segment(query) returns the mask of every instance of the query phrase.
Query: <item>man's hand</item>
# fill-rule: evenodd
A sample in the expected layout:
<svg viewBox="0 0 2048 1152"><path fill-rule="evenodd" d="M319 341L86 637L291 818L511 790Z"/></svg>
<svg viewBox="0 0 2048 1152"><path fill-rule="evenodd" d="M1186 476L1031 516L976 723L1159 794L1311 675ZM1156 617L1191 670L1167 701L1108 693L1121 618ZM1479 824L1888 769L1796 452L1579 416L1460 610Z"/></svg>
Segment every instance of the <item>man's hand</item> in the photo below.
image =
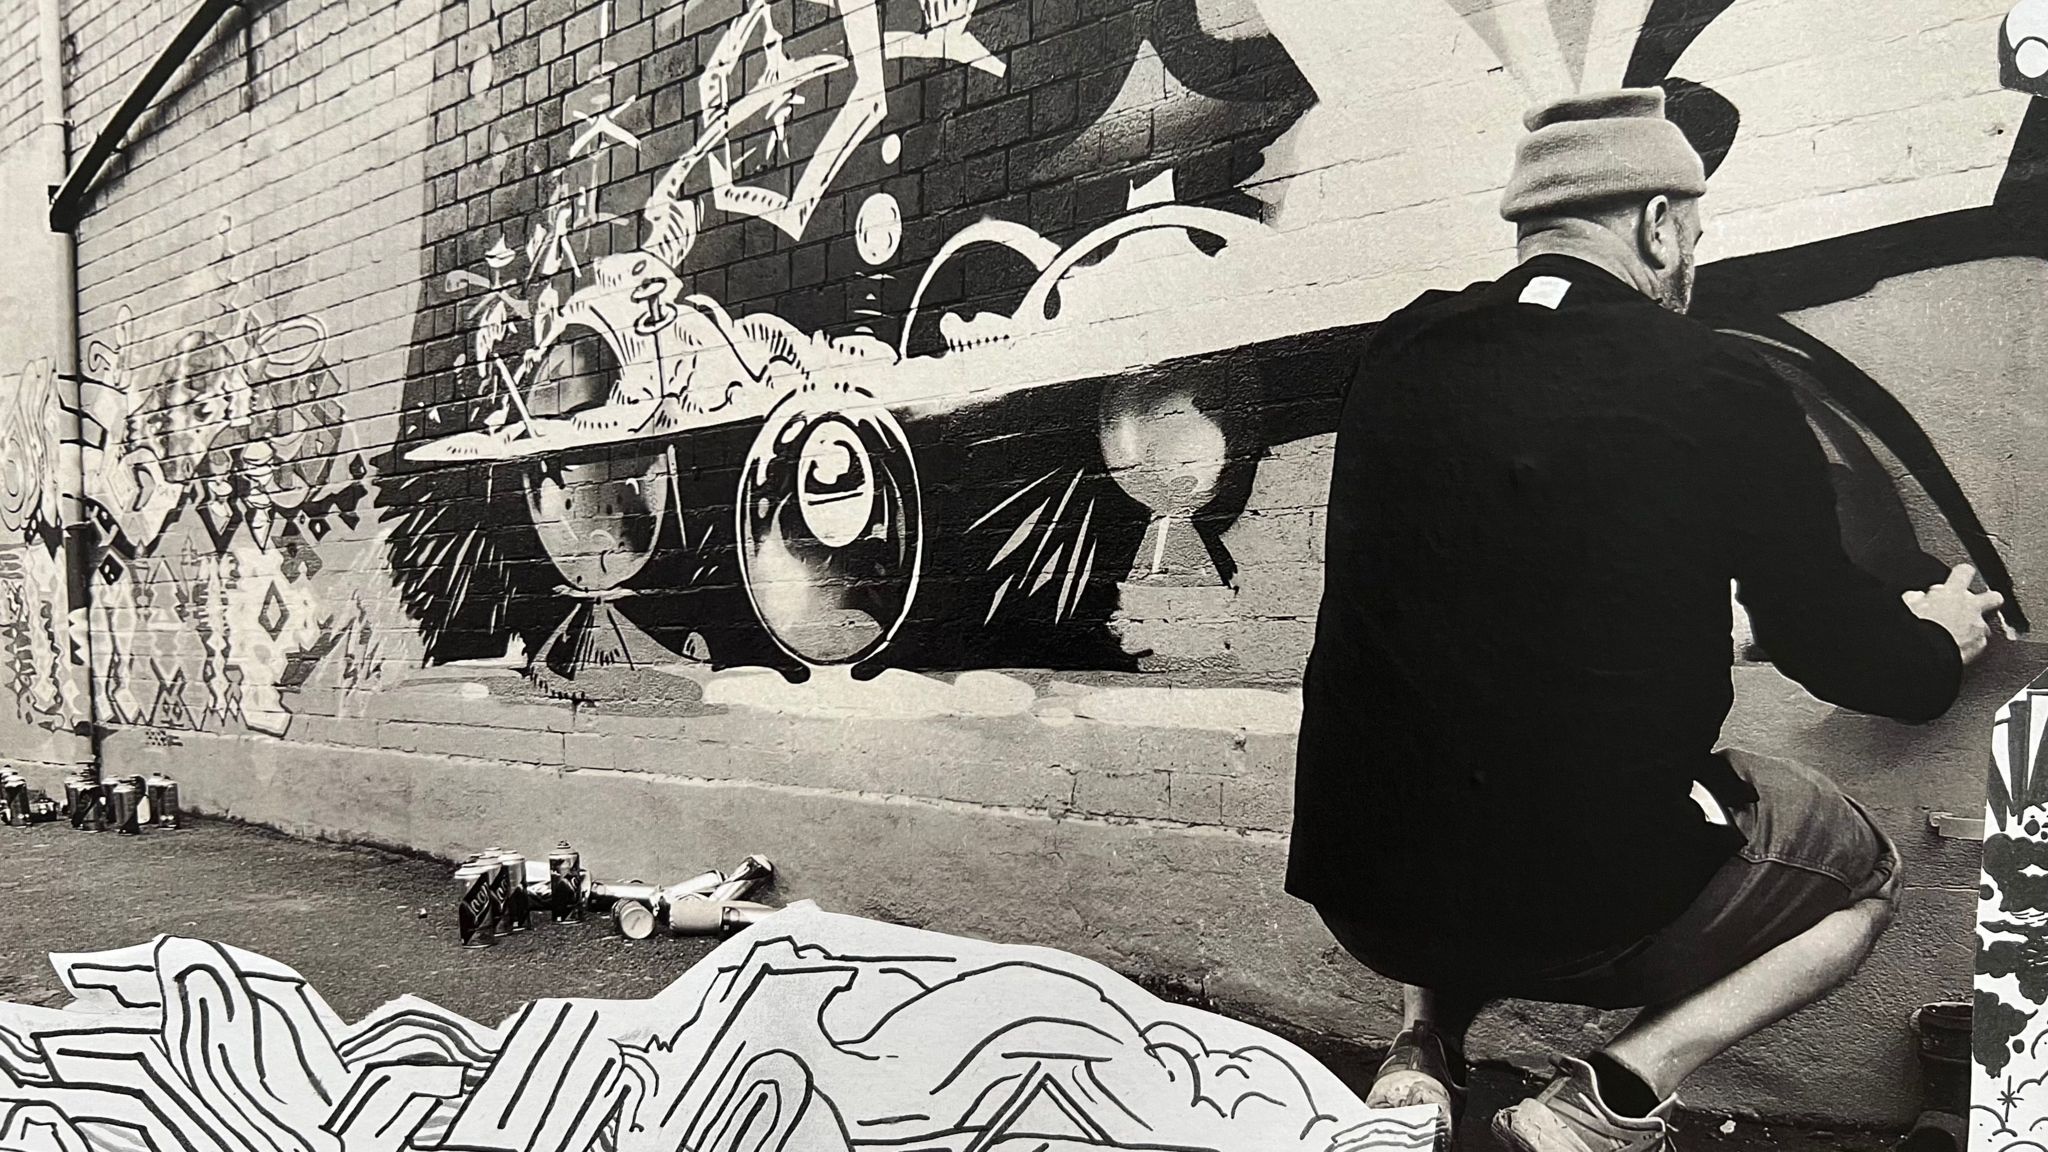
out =
<svg viewBox="0 0 2048 1152"><path fill-rule="evenodd" d="M1975 593L1970 590L1977 573L1970 564L1955 566L1946 581L1925 591L1910 591L1903 594L1904 602L1916 616L1939 624L1954 637L1965 665L1977 659L1987 648L1989 631L1984 615L2001 607L2004 602L2003 596L1995 591Z"/></svg>

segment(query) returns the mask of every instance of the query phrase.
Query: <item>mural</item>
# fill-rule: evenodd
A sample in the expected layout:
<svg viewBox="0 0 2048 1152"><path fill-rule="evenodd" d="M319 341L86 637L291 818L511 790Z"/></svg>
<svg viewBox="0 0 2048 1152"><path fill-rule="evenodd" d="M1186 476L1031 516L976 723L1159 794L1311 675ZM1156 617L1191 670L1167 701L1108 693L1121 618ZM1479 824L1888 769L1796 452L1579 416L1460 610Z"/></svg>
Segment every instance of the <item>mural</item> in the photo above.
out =
<svg viewBox="0 0 2048 1152"><path fill-rule="evenodd" d="M75 1002L70 1011L0 1004L0 1145L37 1150L266 1147L321 1150L467 1148L522 1152L691 1148L700 1152L917 1148L948 1152L1267 1148L1339 1152L1397 1152L1438 1147L1434 1109L1368 1110L1306 1053L1244 1024L1158 1001L1100 966L1047 949L1000 946L829 914L801 904L736 935L648 1001L541 1000L492 1027L406 996L349 1025L295 971L267 958L206 941L169 937L121 951L51 957Z"/></svg>
<svg viewBox="0 0 2048 1152"><path fill-rule="evenodd" d="M2015 311L2042 267L2038 5L2019 5L1996 46L1959 40L1912 2L1751 7L1713 0L1328 6L1301 0L1148 0L1107 13L982 0L688 0L622 28L602 1L574 10L588 46L443 5L433 146L425 156L423 274L403 381L356 380L330 362L328 321L278 305L242 265L227 226L202 323L124 322L92 335L79 394L86 515L70 529L91 559L68 576L46 520L48 391L34 367L1 396L12 444L1 480L0 623L16 713L51 728L113 723L285 730L303 689L360 690L416 664L510 664L563 697L603 693L601 668L771 668L798 682L989 669L1145 672L1173 685L1283 687L1298 678L1304 609L1278 603L1313 563L1315 521L1281 545L1248 509L1261 488L1320 500L1314 445L1330 435L1356 352L1381 317L1423 290L1496 274L1511 260L1512 235L1493 210L1522 108L1564 90L1658 83L1713 174L1695 312L1764 353L1796 387L1834 465L1851 553L1903 591L1969 560L2006 599L2005 623L2022 631L2042 568L1999 476L1955 456L1957 429L1924 421L1998 390L2008 363L1969 364L1898 334L1974 330L1970 354L1992 356L2019 319L1990 305L1922 324L1965 280L2009 282ZM1156 605L1189 589L1205 610L1285 639L1190 655L1161 646ZM1941 87L1958 74L1981 78L1960 122L1822 150L1812 126L1964 99ZM1816 20L1830 45L1797 87L1755 62L1762 45L1799 43ZM389 412L348 392L396 393L396 442L355 443L362 422ZM1899 77L1868 109L1871 70Z"/></svg>
<svg viewBox="0 0 2048 1152"><path fill-rule="evenodd" d="M725 663L856 664L882 652L910 664L960 664L977 631L933 626L969 614L983 626L1049 625L1030 662L1115 660L1114 645L1059 625L1099 630L1152 522L1152 568L1163 566L1171 517L1185 521L1216 492L1222 459L1172 459L1141 483L1115 484L1107 466L1225 449L1226 436L1178 387L1140 381L1104 399L1106 424L1060 419L969 486L932 462L925 434L994 447L966 409L1040 383L1020 356L961 403L956 355L1065 329L1115 309L1113 291L1086 298L1075 270L1115 252L1169 254L1251 235L1256 203L1233 186L1250 172L1249 152L1314 98L1269 35L1211 36L1191 3L1143 7L1101 33L1103 59L1022 45L1014 6L995 17L971 4L836 4L825 21L799 20L799 6L761 0L695 25L706 30L652 52L664 71L698 41L704 68L657 92L635 91L603 64L578 82L559 141L497 134L496 180L525 210L439 244L419 331L453 352L453 364L423 362L384 490L396 513L392 560L436 659L495 655L514 635L544 671L683 654ZM1041 185L1069 182L1036 223L988 215L963 183L1030 140ZM999 80L1019 91L1053 79L1067 102L1017 96L959 122L931 104ZM1176 204L1174 160L1200 154L1216 161L1195 185L1206 204ZM1103 133L1120 118L1156 133L1105 169ZM1172 121L1149 114L1147 87L1179 96ZM647 131L675 98L686 120L674 130ZM1127 74L1083 84L1082 72L1120 59ZM1062 73L1027 76L1010 55ZM532 181L535 157L567 156Z"/></svg>
<svg viewBox="0 0 2048 1152"><path fill-rule="evenodd" d="M0 378L0 401L8 405L0 416L0 551L0 637L5 637L5 680L11 691L16 717L26 723L68 732L89 728L81 643L86 631L70 606L84 602L75 590L65 551L67 528L64 500L75 487L64 482L61 446L71 441L75 413L67 411L53 364L40 359L11 379Z"/></svg>
<svg viewBox="0 0 2048 1152"><path fill-rule="evenodd" d="M1997 714L1993 736L1984 860L1978 917L1978 952L1973 1021L1974 1069L1971 1088L1971 1148L1980 1152L2003 1152L2040 1147L2040 1128L2048 1122L2048 1051L2042 1044L2048 1033L2048 892L2042 862L2048 859L2048 782L2043 781L2042 736L2048 721L2048 677L2022 691Z"/></svg>
<svg viewBox="0 0 2048 1152"><path fill-rule="evenodd" d="M563 694L578 695L577 671L625 663L908 668L1050 667L1173 671L1116 627L1126 590L1147 582L1233 587L1240 572L1228 535L1271 448L1331 431L1349 360L1380 314L1463 270L1497 272L1513 239L1485 202L1441 236L1445 257L1409 268L1372 219L1435 191L1344 173L1435 126L1457 125L1456 157L1394 160L1445 172L1504 172L1508 132L1473 135L1470 124L1508 125L1537 94L1657 83L1715 174L1714 202L1745 207L1756 179L1742 142L1768 149L1778 109L1724 94L1754 87L1724 44L1791 15L1710 1L1419 5L1389 34L1364 13L1279 0L1237 4L1155 0L1064 37L1008 4L704 2L652 45L605 34L596 66L548 73L568 112L557 124L503 113L490 122L491 155L430 173L435 221L400 442L379 461L394 571L432 662L509 656ZM1764 352L1797 387L1836 466L1848 543L1862 562L1905 590L1968 558L2007 599L2007 623L2024 630L2026 606L2001 549L1941 451L1892 388L1799 321L1898 277L2036 252L2038 229L2019 228L2034 170L2014 162L2003 185L1978 179L1936 215L1893 205L1786 225L1700 271L1699 312ZM1372 76L1375 34L1392 44L1472 39L1503 66L1439 80L1422 124ZM1342 245L1365 292L1335 310L1304 307L1306 247L1333 238L1315 219L1340 199L1356 212ZM442 33L464 47L472 103L509 107L493 59L518 55L451 6ZM1910 51L1911 6L1889 5L1839 28L1844 57ZM2030 148L2038 117L2011 99L1994 112ZM439 195L458 185L492 205L483 225ZM1964 166L2006 163L1998 135Z"/></svg>
<svg viewBox="0 0 2048 1152"><path fill-rule="evenodd" d="M370 624L374 587L333 580L317 593L313 581L329 564L321 548L330 532L360 528L368 505L367 466L342 405L343 384L323 359L327 328L317 316L274 320L240 276L224 219L214 321L173 335L152 360L125 307L114 330L88 344L70 435L59 430L54 379L46 369L25 376L9 428L7 528L46 544L0 555L0 590L16 694L24 719L69 727L87 716L78 687L89 662L98 722L165 729L239 727L281 735L291 721L282 694L300 686L336 648L339 681L373 680L392 641ZM71 443L80 448L85 523L72 529L87 556L79 571L90 592L61 597L58 494L53 455L36 446ZM67 631L55 622L65 603L81 605Z"/></svg>

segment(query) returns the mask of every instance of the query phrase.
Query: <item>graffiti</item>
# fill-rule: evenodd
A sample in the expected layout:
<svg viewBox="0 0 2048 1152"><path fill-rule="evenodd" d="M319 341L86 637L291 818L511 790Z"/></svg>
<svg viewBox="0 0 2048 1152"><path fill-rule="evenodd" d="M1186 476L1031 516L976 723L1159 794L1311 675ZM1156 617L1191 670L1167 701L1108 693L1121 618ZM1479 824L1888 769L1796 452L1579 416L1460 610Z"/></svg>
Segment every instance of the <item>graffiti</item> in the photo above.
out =
<svg viewBox="0 0 2048 1152"><path fill-rule="evenodd" d="M73 439L67 428L75 414L67 411L52 362L41 360L31 363L16 377L0 379L0 393L9 404L0 418L0 562L0 638L5 640L5 680L15 703L15 715L25 723L63 731L80 731L89 716L83 681L82 623L73 607L78 602L64 549L71 530L63 503L76 484L66 482L60 453Z"/></svg>
<svg viewBox="0 0 2048 1152"><path fill-rule="evenodd" d="M701 1150L918 1148L959 1152L1026 1146L1043 1149L1301 1149L1307 1152L1394 1152L1437 1147L1435 1109L1368 1110L1305 1052L1247 1025L1159 1001L1098 965L1047 949L997 946L796 907L736 935L658 995L643 1001L540 1000L491 1028L409 996L345 1024L297 972L264 957L206 941L167 937L137 948L51 958L81 1012L0 1005L0 1140L9 1146L82 1148L271 1146L309 1150L488 1148L514 1152L576 1152L588 1148Z"/></svg>
<svg viewBox="0 0 2048 1152"><path fill-rule="evenodd" d="M671 83L635 89L613 72L577 77L555 148L507 136L492 161L508 204L543 193L436 248L400 441L380 463L393 569L431 660L480 659L523 647L536 677L573 696L579 670L682 660L803 670L842 664L948 671L1021 665L1174 671L1119 625L1127 589L1150 583L1236 587L1243 566L1230 541L1264 457L1280 444L1330 433L1349 358L1384 312L1463 269L1490 276L1512 239L1483 197L1467 197L1435 231L1451 255L1400 265L1386 230L1449 170L1504 171L1509 132L1472 134L1471 123L1512 124L1527 99L1570 89L1659 83L1710 169L1739 241L1700 273L1699 314L1763 351L1795 385L1833 459L1851 554L1902 589L1967 558L2007 597L2011 625L2027 620L2010 567L1942 451L1886 383L1804 324L1815 309L1856 308L1865 283L1902 275L1893 229L1928 227L1903 212L1794 223L1759 244L1742 231L1758 178L1741 141L1778 130L1776 92L1752 95L1716 31L1753 16L1725 3L1455 4L1404 11L1398 35L1291 0L1232 8L1161 0L1101 29L1114 68L1077 89L1071 116L1038 119L1072 66L983 4L835 4L818 20L772 0L753 0L696 26L695 70L654 51ZM1409 37L1475 37L1514 91L1472 74L1408 117L1443 129L1452 159L1371 142L1403 112L1373 75ZM1008 147L1007 184L966 195L978 155ZM1933 268L1977 260L1982 236L1916 248ZM1918 19L1903 7L1868 23L1869 50L1906 42L1884 31ZM652 111L679 96L691 130L680 147ZM1338 200L1360 219L1339 237L1318 214ZM2003 53L2014 60L2026 21L2015 12ZM1353 184L1404 163L1409 177Z"/></svg>
<svg viewBox="0 0 2048 1152"><path fill-rule="evenodd" d="M334 654L332 674L343 685L374 681L386 650L402 646L403 633L371 627L375 586L343 579L324 548L329 534L361 527L369 470L354 445L341 380L325 365L326 327L316 316L273 319L237 276L225 221L220 229L225 275L216 298L217 320L179 333L167 354L151 359L125 308L112 328L87 346L73 433L64 433L49 370L33 367L19 388L3 434L8 437L6 526L30 543L0 552L0 634L7 638L7 671L24 721L73 728L88 715L80 686L89 664L98 722L163 730L238 725L281 735L291 718L284 694L305 684L318 664ZM69 573L59 549L52 449L71 442L78 446L84 522L74 527L86 563Z"/></svg>
<svg viewBox="0 0 2048 1152"><path fill-rule="evenodd" d="M2048 858L2048 784L2041 755L2042 720L2048 717L2048 684L2037 681L1998 711L1993 732L1984 859L1978 915L1978 943L1973 1020L1972 1147L1994 1152L2031 1147L2043 1117L2048 1117L2048 1051L2042 1047L2048 1030L2048 892L2041 863Z"/></svg>
<svg viewBox="0 0 2048 1152"><path fill-rule="evenodd" d="M840 4L821 25L763 0L706 29L702 71L679 79L697 132L689 148L663 157L639 117L662 92L589 91L588 107L622 108L609 122L652 179L639 201L623 201L577 149L597 122L579 111L568 163L542 177L561 203L592 205L580 215L544 205L458 245L481 259L527 235L525 329L506 367L453 404L424 387L403 441L384 464L383 498L398 511L391 560L434 659L487 658L517 637L541 672L571 681L579 668L697 653L720 664L821 665L904 657L944 636L918 616L966 614L1000 629L1037 618L1094 631L1098 640L1066 647L1104 654L1115 589L1156 512L1127 496L1100 461L1059 470L1069 521L1024 499L1043 469L1002 492L940 501L915 426L1040 384L1032 343L1122 308L1108 263L1143 259L1152 231L1178 231L1202 259L1252 226L1256 206L1227 183L1197 182L1211 204L1173 204L1173 147L1112 174L1089 162L1096 186L1122 186L1113 217L1063 239L1020 221L940 221L886 173L934 172L977 145L922 129L919 80L954 65L984 78L1019 80L1002 27L973 2L924 3L909 30L872 4ZM1201 32L1192 5L1167 5L1117 41L1130 69L1177 67L1195 76L1209 140L1272 137L1285 112L1311 97L1275 46L1238 28L1228 41ZM857 267L827 313L756 306L743 286L706 277L749 219L770 223L785 243L845 240ZM582 225L600 215L644 221L637 248L544 265L533 258L575 228L574 251L599 254L616 233ZM1095 151L1090 125L1117 106L1117 89L1091 90L1063 134L1071 151ZM492 496L481 518L456 527L444 495L469 470ZM458 312L476 309L490 276L476 266L436 273ZM1000 353L982 397L954 405L964 356ZM1007 304L967 299L968 282L1002 267ZM1264 85L1224 67L1233 52L1269 71ZM1141 468L1149 457L1125 429L1118 464ZM1028 119L996 125L1023 140ZM1186 519L1185 499L1163 510Z"/></svg>

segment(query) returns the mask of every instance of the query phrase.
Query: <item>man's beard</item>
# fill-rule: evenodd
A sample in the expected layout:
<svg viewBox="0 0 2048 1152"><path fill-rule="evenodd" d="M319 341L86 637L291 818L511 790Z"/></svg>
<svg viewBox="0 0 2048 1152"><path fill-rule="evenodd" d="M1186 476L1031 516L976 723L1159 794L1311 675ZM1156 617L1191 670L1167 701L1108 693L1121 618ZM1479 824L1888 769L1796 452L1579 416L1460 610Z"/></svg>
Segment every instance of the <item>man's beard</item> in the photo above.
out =
<svg viewBox="0 0 2048 1152"><path fill-rule="evenodd" d="M1694 260L1691 253L1687 253L1674 268L1670 278L1664 285L1658 303L1667 309L1680 314L1689 312L1694 286Z"/></svg>

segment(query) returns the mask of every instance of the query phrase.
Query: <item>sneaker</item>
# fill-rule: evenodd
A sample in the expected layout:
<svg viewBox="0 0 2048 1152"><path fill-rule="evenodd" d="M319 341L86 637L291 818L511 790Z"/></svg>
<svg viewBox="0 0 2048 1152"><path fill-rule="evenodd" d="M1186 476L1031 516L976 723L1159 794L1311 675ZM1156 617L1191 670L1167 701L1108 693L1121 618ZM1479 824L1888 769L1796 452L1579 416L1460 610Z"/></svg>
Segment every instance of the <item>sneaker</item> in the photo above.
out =
<svg viewBox="0 0 2048 1152"><path fill-rule="evenodd" d="M1427 1023L1420 1023L1396 1036L1364 1100L1370 1108L1395 1108L1428 1104L1438 1106L1444 1133L1450 1133L1463 1112L1467 1093L1465 1060L1455 1046Z"/></svg>
<svg viewBox="0 0 2048 1152"><path fill-rule="evenodd" d="M1677 1106L1676 1095L1665 1099L1647 1118L1617 1116L1600 1098L1595 1070L1583 1060L1566 1057L1556 1060L1561 1073L1537 1096L1496 1113L1491 1126L1496 1137L1512 1152L1675 1152L1667 1119Z"/></svg>

